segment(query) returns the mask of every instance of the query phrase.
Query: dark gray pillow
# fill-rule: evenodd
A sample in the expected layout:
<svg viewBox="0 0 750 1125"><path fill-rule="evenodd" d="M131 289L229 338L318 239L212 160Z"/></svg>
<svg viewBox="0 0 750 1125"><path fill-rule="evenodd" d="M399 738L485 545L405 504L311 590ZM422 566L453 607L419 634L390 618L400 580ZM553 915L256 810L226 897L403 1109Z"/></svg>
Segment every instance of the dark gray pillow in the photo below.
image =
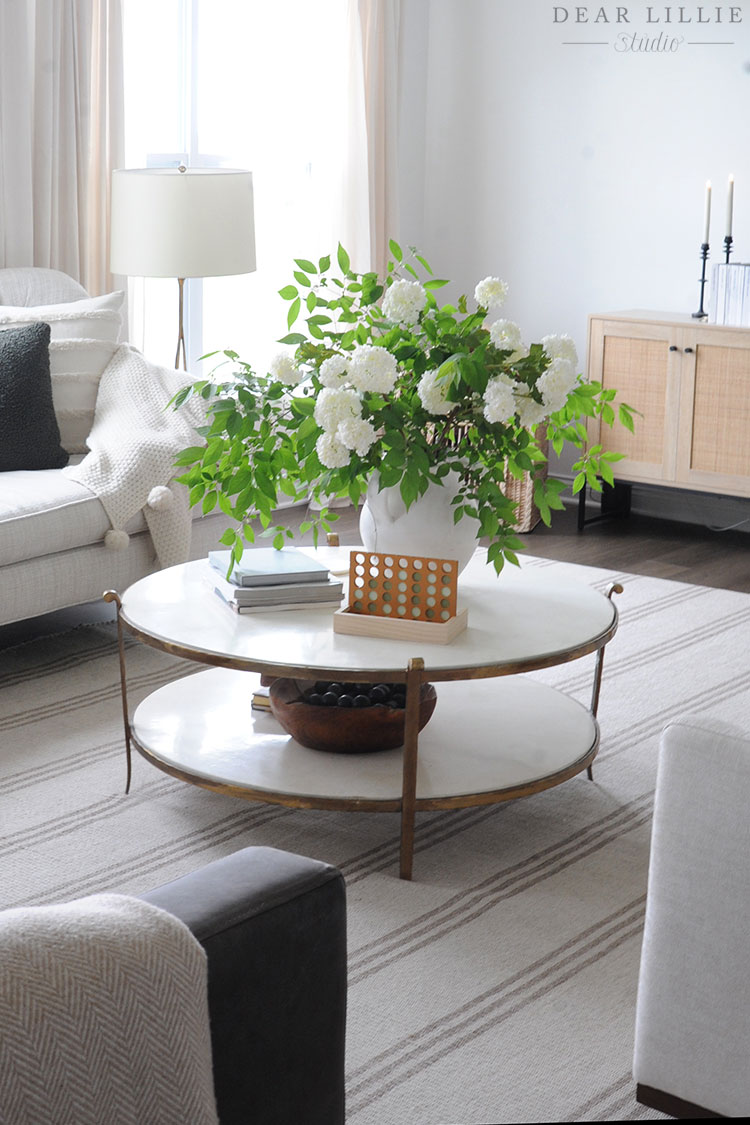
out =
<svg viewBox="0 0 750 1125"><path fill-rule="evenodd" d="M50 325L41 322L0 331L0 471L29 470L60 468L67 464L69 455L60 442L60 434L53 404L49 357Z"/></svg>

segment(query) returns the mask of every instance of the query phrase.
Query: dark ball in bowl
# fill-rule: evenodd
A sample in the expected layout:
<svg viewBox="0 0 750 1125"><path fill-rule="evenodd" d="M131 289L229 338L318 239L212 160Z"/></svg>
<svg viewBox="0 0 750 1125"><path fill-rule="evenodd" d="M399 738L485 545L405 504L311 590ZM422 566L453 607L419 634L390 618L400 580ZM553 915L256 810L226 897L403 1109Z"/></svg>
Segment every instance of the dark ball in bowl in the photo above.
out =
<svg viewBox="0 0 750 1125"><path fill-rule="evenodd" d="M305 697L312 685L319 690L322 684L309 685L296 680L282 678L274 681L269 690L270 707L272 712L284 730L305 747L337 753L368 753L396 748L404 744L405 709L374 701L365 696L354 696L352 707L327 706L309 702ZM429 720L436 706L437 696L433 684L422 684L420 698L419 729L423 728ZM357 704L357 698L363 698L364 704Z"/></svg>

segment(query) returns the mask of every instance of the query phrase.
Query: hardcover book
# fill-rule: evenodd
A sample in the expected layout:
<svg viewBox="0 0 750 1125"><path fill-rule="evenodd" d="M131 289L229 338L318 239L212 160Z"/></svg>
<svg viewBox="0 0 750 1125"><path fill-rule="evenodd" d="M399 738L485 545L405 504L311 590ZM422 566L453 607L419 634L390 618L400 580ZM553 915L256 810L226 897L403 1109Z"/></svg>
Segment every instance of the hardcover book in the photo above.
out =
<svg viewBox="0 0 750 1125"><path fill-rule="evenodd" d="M297 610L331 608L336 609L340 607L341 597L337 596L323 601L302 601L298 600L279 603L258 605L241 605L235 599L229 600L222 597L218 590L216 590L217 595L222 598L223 603L236 613L240 615Z"/></svg>
<svg viewBox="0 0 750 1125"><path fill-rule="evenodd" d="M300 603L339 602L343 595L343 584L339 579L327 578L319 582L304 582L282 583L271 586L242 587L229 582L213 570L210 576L215 592L225 600L235 604L239 607L257 607L278 605L291 602Z"/></svg>
<svg viewBox="0 0 750 1125"><path fill-rule="evenodd" d="M238 587L254 587L309 582L319 582L328 580L329 571L326 566L295 548L259 548L246 551L240 563L234 566L228 580ZM230 551L213 550L209 552L209 563L226 578L230 563Z"/></svg>

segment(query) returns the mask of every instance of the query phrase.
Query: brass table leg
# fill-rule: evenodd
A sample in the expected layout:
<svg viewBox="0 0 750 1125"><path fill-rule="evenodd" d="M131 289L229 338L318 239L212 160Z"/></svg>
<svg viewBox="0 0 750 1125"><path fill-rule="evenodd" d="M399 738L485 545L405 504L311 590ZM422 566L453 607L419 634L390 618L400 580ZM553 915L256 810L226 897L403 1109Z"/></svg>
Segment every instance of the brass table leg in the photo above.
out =
<svg viewBox="0 0 750 1125"><path fill-rule="evenodd" d="M121 687L121 695L126 753L126 782L125 793L128 794L131 782L132 770L131 731L128 708L123 631L120 613L121 609L121 601L117 591L106 591L103 595L104 600L109 603L115 602L117 610L117 627L120 673Z"/></svg>
<svg viewBox="0 0 750 1125"><path fill-rule="evenodd" d="M408 665L406 683L406 690L401 819L400 878L411 881L413 861L418 755L418 739L421 687L424 662L421 658L411 658Z"/></svg>
<svg viewBox="0 0 750 1125"><path fill-rule="evenodd" d="M603 646L597 654L591 704L590 709L593 716L596 717L598 708L600 693L605 650L606 646ZM607 597L611 600L615 593L620 594L624 591L621 584L617 583L613 583L608 590ZM593 768L590 764L587 768L587 775L589 780L593 780Z"/></svg>

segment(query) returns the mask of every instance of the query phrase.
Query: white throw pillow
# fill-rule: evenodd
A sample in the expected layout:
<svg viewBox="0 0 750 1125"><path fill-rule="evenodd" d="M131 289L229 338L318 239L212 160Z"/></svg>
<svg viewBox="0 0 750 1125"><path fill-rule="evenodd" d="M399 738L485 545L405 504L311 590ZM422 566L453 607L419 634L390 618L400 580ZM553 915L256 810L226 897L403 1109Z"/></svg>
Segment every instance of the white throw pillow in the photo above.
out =
<svg viewBox="0 0 750 1125"><path fill-rule="evenodd" d="M117 291L110 294L57 304L27 307L23 306L0 306L0 329L42 321L51 324L51 340L72 339L94 339L106 342L118 343L122 327L121 310L125 295L123 291Z"/></svg>
<svg viewBox="0 0 750 1125"><path fill-rule="evenodd" d="M60 431L61 443L70 454L87 453L86 440L92 428L100 377L118 346L115 342L92 339L63 339L51 341L49 350L53 403Z"/></svg>
<svg viewBox="0 0 750 1125"><path fill-rule="evenodd" d="M85 288L71 277L59 270L37 267L7 267L0 270L0 305L17 306L35 306L63 302L77 301L89 296Z"/></svg>

